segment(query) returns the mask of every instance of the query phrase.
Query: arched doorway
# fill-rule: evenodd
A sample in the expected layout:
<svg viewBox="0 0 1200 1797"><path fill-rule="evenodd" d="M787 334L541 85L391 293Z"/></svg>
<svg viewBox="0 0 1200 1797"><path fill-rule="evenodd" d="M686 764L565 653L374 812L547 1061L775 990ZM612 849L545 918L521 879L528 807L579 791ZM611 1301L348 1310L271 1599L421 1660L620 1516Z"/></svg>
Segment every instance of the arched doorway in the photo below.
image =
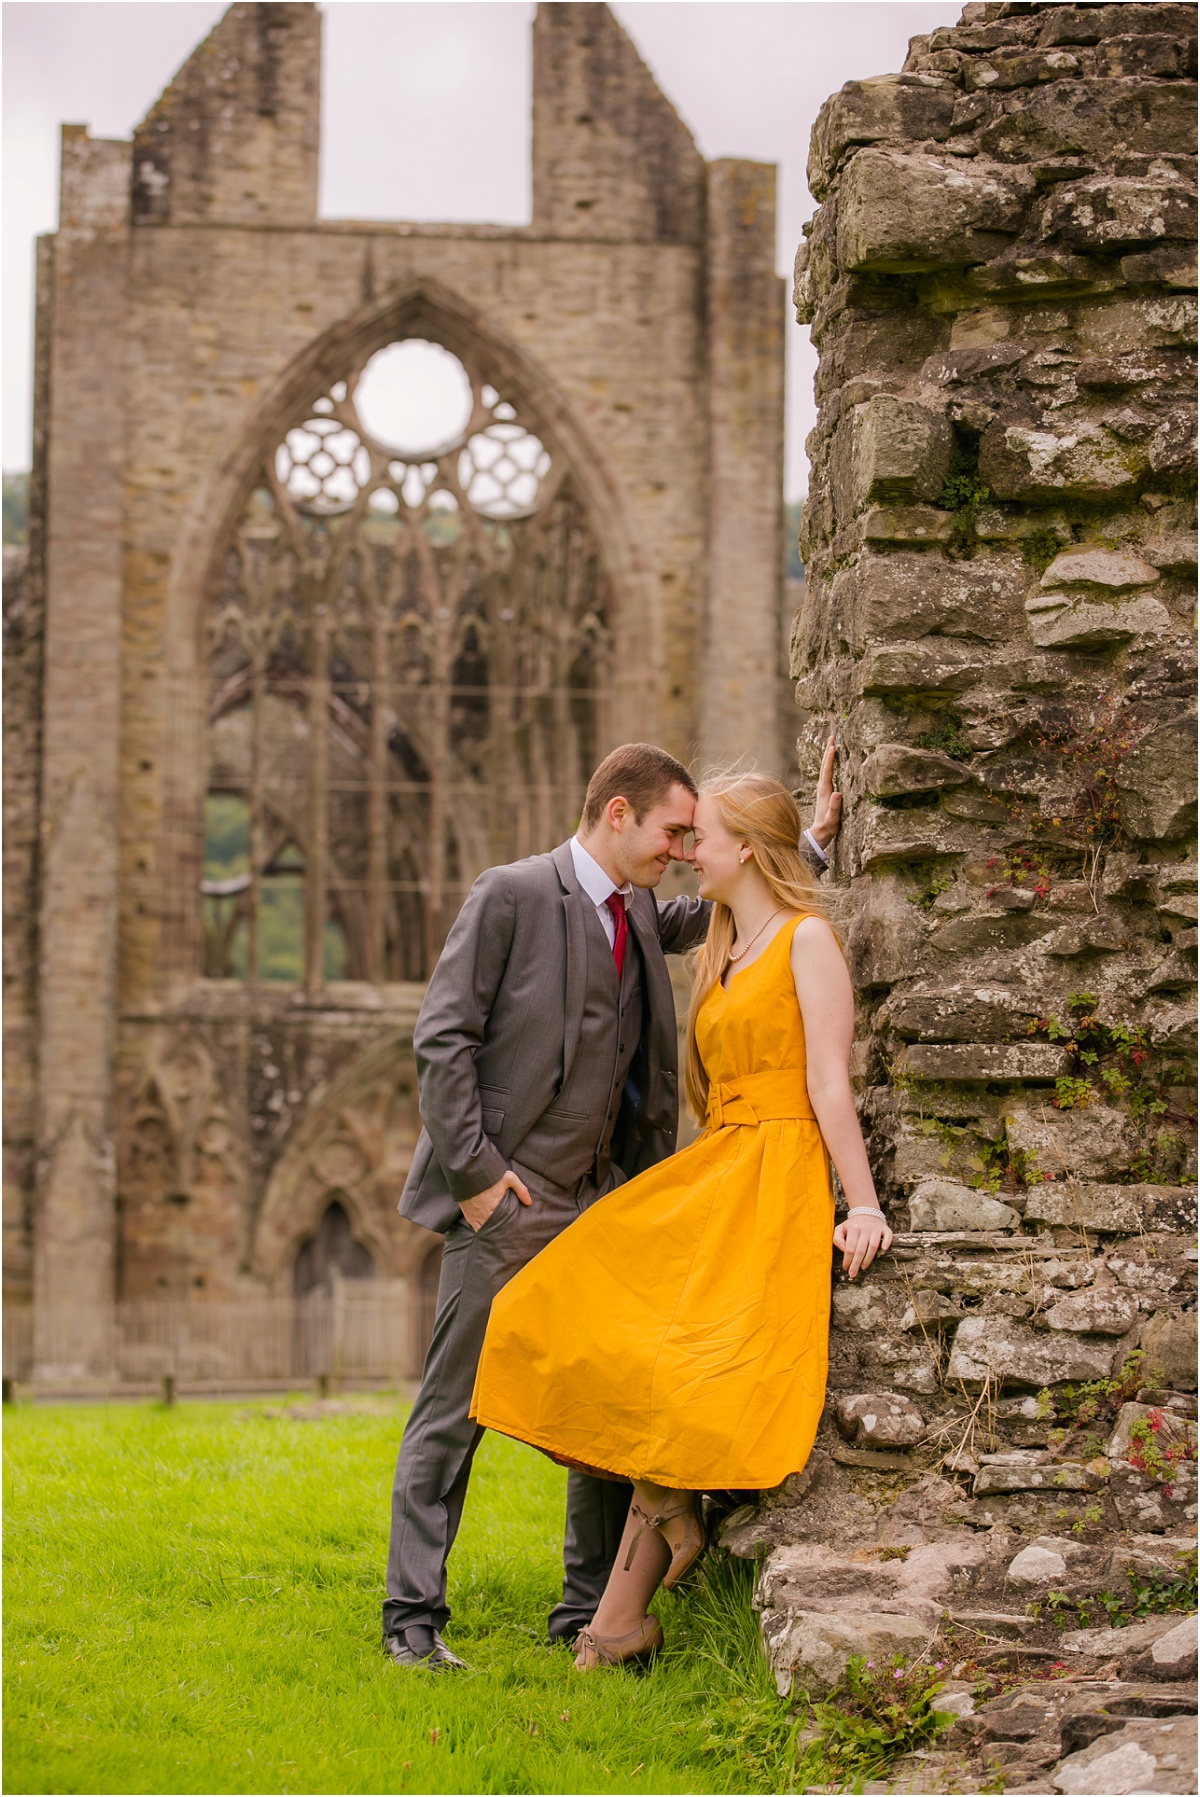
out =
<svg viewBox="0 0 1200 1797"><path fill-rule="evenodd" d="M315 1234L299 1246L293 1266L293 1295L297 1299L292 1318L292 1372L301 1377L336 1372L332 1326L333 1320L328 1302L336 1277L358 1280L373 1279L377 1270L370 1251L354 1237L350 1218L343 1204L335 1198L325 1208Z"/></svg>
<svg viewBox="0 0 1200 1797"><path fill-rule="evenodd" d="M350 1279L370 1279L376 1275L375 1263L369 1249L354 1237L349 1216L341 1203L334 1199L325 1209L315 1235L300 1246L293 1267L293 1292L296 1297L305 1297L314 1291L328 1291L333 1272Z"/></svg>
<svg viewBox="0 0 1200 1797"><path fill-rule="evenodd" d="M409 336L362 353L301 408L270 445L227 542L209 614L209 768L205 879L205 972L213 978L393 981L426 978L467 889L483 867L552 846L573 828L581 792L602 746L601 722L612 681L613 605L609 581L573 470L548 429L484 353Z"/></svg>

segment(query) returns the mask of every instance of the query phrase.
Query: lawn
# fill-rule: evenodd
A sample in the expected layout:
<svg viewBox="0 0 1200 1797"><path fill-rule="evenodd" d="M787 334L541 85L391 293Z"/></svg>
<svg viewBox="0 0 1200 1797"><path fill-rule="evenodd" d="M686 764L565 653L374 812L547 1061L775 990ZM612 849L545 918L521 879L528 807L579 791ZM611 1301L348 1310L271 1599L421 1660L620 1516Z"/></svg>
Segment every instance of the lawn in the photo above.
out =
<svg viewBox="0 0 1200 1797"><path fill-rule="evenodd" d="M773 1792L787 1789L788 1721L759 1653L746 1567L720 1559L687 1592L658 1598L669 1649L650 1671L577 1675L566 1650L545 1645L545 1617L557 1596L566 1475L533 1451L493 1435L482 1445L450 1574L450 1643L474 1668L470 1675L401 1674L378 1651L388 1492L404 1411L395 1401L315 1413L307 1402L26 1408L6 1413L6 1792L335 1792Z"/></svg>

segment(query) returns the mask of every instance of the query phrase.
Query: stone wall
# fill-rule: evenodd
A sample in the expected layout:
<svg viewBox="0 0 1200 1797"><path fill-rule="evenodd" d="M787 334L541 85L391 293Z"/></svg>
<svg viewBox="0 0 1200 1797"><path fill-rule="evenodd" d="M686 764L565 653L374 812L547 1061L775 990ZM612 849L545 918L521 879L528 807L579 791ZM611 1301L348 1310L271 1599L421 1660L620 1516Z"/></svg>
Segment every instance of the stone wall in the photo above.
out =
<svg viewBox="0 0 1200 1797"><path fill-rule="evenodd" d="M1194 125L1187 71L1196 17L1191 7L968 6L962 27L914 41L904 74L849 85L824 106L814 131L809 180L822 201L797 260L797 305L821 351L811 493L803 530L808 589L794 632L794 667L815 743L831 718L841 729L849 820L838 849L838 873L850 883L850 945L864 1008L863 1081L877 1162L900 1204L929 1179L1002 1185L1010 1224L1043 1179L1171 1185L1196 1173L1188 1126L1196 909L1193 659L1189 626L1194 593ZM1134 1032L1133 1054L1117 1052L1116 1027ZM923 1200L923 1228L943 1214Z"/></svg>
<svg viewBox="0 0 1200 1797"><path fill-rule="evenodd" d="M38 1358L62 1371L89 1365L91 1318L114 1298L117 1255L112 1067L118 1026L115 942L119 911L118 866L120 821L121 621L127 327L129 319L129 147L91 138L83 127L67 126L63 133L59 231L39 260L37 393L45 396L45 429L36 438L30 513L31 540L44 543L44 634L39 781L37 1178L33 1244Z"/></svg>
<svg viewBox="0 0 1200 1797"><path fill-rule="evenodd" d="M836 851L839 902L861 1003L857 1072L873 1161L898 1231L894 1250L853 1286L836 1276L828 1411L808 1473L726 1527L734 1552L769 1554L758 1588L768 1649L781 1681L827 1689L852 1651L941 1644L958 1661L1061 1652L1025 1605L1054 1585L1078 1594L1117 1584L1139 1555L1169 1565L1177 1536L1195 1531L1194 1425L1176 1477L1151 1475L1128 1432L1153 1411L1164 1440L1195 1416L1194 1088L1196 907L1194 713L1195 9L1190 6L971 4L957 27L914 40L903 73L848 84L824 106L813 132L809 183L821 203L796 260L796 304L820 351L811 487L801 540L808 586L792 639L810 774L830 724L839 730L848 818ZM1041 1776L1070 1742L1053 1703L1023 1733L981 1722L966 1734L1013 1778ZM1134 1668L1131 1635L1121 1648L1076 1641L1079 1670ZM1091 1434L1079 1420L1079 1383L1096 1386Z"/></svg>

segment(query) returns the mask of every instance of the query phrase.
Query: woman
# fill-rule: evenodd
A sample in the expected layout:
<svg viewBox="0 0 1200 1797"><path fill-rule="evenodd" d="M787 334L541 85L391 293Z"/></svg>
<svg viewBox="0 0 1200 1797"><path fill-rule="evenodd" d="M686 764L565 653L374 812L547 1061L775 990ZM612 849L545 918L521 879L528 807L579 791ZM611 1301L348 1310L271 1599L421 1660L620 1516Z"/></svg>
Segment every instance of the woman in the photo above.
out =
<svg viewBox="0 0 1200 1797"><path fill-rule="evenodd" d="M692 860L703 896L715 902L707 939L697 957L686 1047L687 1096L706 1129L695 1143L598 1202L511 1281L494 1302L472 1410L479 1423L531 1443L565 1464L634 1481L633 1502L616 1563L592 1625L578 1636L576 1665L583 1670L651 1656L662 1643L662 1630L646 1606L657 1587L675 1585L704 1547L699 1495L706 1490L773 1487L806 1464L823 1406L827 1368L831 1241L852 1278L893 1240L878 1203L849 1086L854 999L846 966L798 848L802 823L792 796L773 778L734 776L705 786L696 805ZM829 1156L850 1206L847 1220L834 1229Z"/></svg>

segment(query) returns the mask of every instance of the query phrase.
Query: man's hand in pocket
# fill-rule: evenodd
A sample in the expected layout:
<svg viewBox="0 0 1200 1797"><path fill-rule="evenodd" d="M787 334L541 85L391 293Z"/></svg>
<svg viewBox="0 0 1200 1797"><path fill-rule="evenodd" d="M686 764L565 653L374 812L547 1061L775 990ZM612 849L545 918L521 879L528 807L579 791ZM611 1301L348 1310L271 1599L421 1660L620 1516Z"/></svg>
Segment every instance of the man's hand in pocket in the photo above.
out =
<svg viewBox="0 0 1200 1797"><path fill-rule="evenodd" d="M529 1206L532 1202L528 1189L516 1174L509 1170L492 1186L469 1200L459 1203L463 1215L472 1230L478 1232L497 1209L506 1191L510 1189L514 1191L520 1203Z"/></svg>

